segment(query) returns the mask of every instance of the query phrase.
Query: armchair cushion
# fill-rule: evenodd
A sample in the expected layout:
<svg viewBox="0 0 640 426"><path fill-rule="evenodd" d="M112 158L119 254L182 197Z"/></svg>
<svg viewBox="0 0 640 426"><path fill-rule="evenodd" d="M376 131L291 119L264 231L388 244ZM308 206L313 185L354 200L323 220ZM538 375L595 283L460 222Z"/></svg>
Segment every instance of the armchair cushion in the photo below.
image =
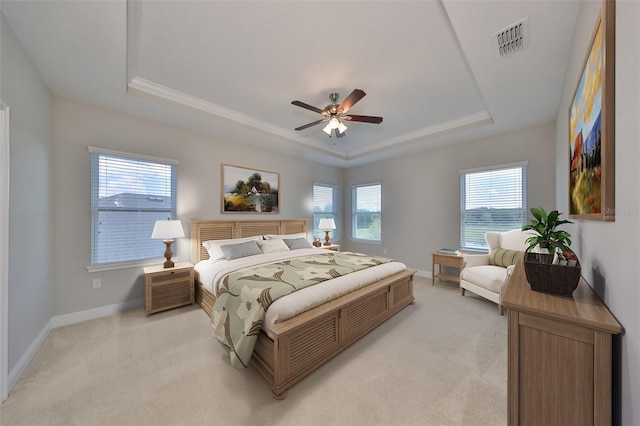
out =
<svg viewBox="0 0 640 426"><path fill-rule="evenodd" d="M505 280L507 273L504 267L492 265L482 265L469 268L465 268L461 273L461 279L474 284L495 293L499 293L501 285Z"/></svg>
<svg viewBox="0 0 640 426"><path fill-rule="evenodd" d="M497 248L492 250L489 256L489 264L497 266L505 267L516 264L517 260L524 258L524 252L522 251L510 250L501 248Z"/></svg>

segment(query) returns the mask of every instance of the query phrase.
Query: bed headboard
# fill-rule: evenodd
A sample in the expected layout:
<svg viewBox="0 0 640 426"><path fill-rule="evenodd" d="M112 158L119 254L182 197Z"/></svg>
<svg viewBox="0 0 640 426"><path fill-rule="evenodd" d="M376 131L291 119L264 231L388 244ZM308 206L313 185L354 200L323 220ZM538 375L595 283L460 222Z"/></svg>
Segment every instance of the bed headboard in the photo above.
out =
<svg viewBox="0 0 640 426"><path fill-rule="evenodd" d="M284 220L239 220L235 221L229 220L190 220L191 226L191 260L194 264L201 260L209 259L208 253L202 245L203 241L224 239L239 238L268 234L290 234L303 232L307 234L307 219L286 219Z"/></svg>

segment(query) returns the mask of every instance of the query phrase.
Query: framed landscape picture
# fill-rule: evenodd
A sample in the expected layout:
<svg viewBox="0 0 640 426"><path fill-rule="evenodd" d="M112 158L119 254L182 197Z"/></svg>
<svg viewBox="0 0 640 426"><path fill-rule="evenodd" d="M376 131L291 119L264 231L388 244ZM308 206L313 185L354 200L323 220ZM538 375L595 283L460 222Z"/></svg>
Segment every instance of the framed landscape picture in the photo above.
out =
<svg viewBox="0 0 640 426"><path fill-rule="evenodd" d="M569 110L569 218L608 221L615 221L614 152L614 135L615 121L614 117L615 73L615 2L611 0L604 0L599 18L592 36L578 83Z"/></svg>
<svg viewBox="0 0 640 426"><path fill-rule="evenodd" d="M279 174L274 172L223 164L222 169L222 213L229 213L279 214Z"/></svg>

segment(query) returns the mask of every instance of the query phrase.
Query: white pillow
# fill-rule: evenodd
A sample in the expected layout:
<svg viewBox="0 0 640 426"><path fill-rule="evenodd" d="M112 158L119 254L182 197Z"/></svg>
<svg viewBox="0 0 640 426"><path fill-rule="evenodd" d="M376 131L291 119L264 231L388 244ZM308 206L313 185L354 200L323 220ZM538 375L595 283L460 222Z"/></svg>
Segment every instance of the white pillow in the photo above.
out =
<svg viewBox="0 0 640 426"><path fill-rule="evenodd" d="M216 240L210 240L202 242L203 247L206 249L209 254L210 259L213 260L225 259L225 254L221 251L221 246L225 245L234 244L250 241L257 241L262 240L262 236L258 235L257 236L241 238L234 239Z"/></svg>
<svg viewBox="0 0 640 426"><path fill-rule="evenodd" d="M288 234L278 235L272 234L264 235L265 240L285 239L289 239L306 238L306 234L304 233L298 233L294 234Z"/></svg>
<svg viewBox="0 0 640 426"><path fill-rule="evenodd" d="M274 239L270 240L265 240L257 241L258 246L259 246L263 253L269 253L286 251L290 250L286 243L285 243L283 239Z"/></svg>

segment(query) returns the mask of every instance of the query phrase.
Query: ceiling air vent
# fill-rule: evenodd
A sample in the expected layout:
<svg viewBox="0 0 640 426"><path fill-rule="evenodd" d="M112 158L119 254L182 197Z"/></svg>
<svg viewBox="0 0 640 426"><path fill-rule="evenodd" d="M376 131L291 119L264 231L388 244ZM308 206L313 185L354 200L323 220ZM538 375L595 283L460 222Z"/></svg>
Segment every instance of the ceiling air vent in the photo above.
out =
<svg viewBox="0 0 640 426"><path fill-rule="evenodd" d="M528 47L528 18L523 18L523 19L493 34L496 43L497 51L497 59L508 57Z"/></svg>

